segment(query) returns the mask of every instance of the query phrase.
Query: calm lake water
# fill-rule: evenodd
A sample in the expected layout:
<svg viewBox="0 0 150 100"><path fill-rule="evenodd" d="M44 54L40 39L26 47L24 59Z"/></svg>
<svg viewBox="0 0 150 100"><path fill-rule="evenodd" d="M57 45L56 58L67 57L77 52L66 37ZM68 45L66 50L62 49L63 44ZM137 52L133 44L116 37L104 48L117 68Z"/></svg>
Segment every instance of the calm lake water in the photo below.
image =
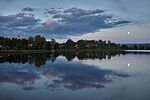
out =
<svg viewBox="0 0 150 100"><path fill-rule="evenodd" d="M150 53L119 53L115 52L111 53L105 52L62 52L60 53L46 53L24 54L0 54L0 100L150 100Z"/></svg>

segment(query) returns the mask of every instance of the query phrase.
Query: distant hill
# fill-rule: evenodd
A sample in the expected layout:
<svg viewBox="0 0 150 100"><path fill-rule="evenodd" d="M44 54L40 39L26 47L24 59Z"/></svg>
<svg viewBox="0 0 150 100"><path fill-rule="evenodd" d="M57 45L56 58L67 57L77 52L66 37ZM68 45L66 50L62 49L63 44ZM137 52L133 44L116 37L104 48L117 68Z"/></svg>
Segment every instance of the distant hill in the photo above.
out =
<svg viewBox="0 0 150 100"><path fill-rule="evenodd" d="M120 45L125 45L129 47L136 46L134 45L139 46L150 46L150 43L120 43Z"/></svg>
<svg viewBox="0 0 150 100"><path fill-rule="evenodd" d="M136 50L150 50L150 43L123 43L119 44L123 47L123 49Z"/></svg>

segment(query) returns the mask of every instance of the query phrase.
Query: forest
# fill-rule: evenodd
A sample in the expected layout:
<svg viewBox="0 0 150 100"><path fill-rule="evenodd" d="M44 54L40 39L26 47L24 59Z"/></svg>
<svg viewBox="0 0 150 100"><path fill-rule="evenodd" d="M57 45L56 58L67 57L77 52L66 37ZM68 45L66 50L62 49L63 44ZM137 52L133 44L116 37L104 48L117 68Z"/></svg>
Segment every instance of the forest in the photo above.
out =
<svg viewBox="0 0 150 100"><path fill-rule="evenodd" d="M30 37L27 39L20 39L14 38L0 37L0 50L126 50L131 49L138 50L146 50L150 49L150 46L136 46L138 45L130 46L117 44L110 41L96 40L79 40L76 42L72 41L74 40L69 39L64 43L58 43L55 39L51 39L51 41L46 41L45 37L43 37L39 35L38 35L34 37Z"/></svg>

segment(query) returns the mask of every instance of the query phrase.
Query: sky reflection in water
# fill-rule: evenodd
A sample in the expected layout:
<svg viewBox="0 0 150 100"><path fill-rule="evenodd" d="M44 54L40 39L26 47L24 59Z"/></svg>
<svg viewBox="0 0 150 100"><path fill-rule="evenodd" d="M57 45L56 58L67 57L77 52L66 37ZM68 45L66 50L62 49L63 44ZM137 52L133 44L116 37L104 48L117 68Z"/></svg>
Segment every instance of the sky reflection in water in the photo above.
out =
<svg viewBox="0 0 150 100"><path fill-rule="evenodd" d="M95 59L95 58L104 59L108 56L108 60L113 55L117 55L118 53L109 53L83 52L78 52L78 54L75 52L69 52L72 54L64 53L61 55L68 55L65 57L69 60L67 61L63 58L58 58L58 61L54 62L56 58L57 57L62 54L55 53L51 54L50 53L42 54L25 54L19 55L21 54L15 55L2 55L1 58L1 62L2 62L0 69L0 82L3 83L8 83L12 84L14 83L20 86L25 90L30 90L34 89L34 86L35 80L39 80L45 77L49 82L46 83L45 87L49 88L53 88L62 87L73 90L76 90L86 88L102 88L104 87L104 83L113 81L109 77L109 76L128 77L129 75L118 73L114 71L97 68L96 66L91 66L87 65L77 62L68 62L76 56L80 59L86 59L90 58ZM26 84L30 86L28 87L23 87L27 85ZM10 62L8 63L3 63L4 62ZM40 67L41 68L36 68L36 67ZM35 67L33 65L34 63Z"/></svg>
<svg viewBox="0 0 150 100"><path fill-rule="evenodd" d="M122 79L129 81L130 77L133 77L130 71L128 70L119 70L118 71L119 67L123 67L123 62L126 62L128 58L122 58L127 53L122 53L114 52L110 53L106 52L72 52L68 53L64 52L63 53L59 53L31 54L21 54L23 55L17 54L11 54L7 55L3 54L0 57L0 90L4 90L3 89L9 93L9 90L18 91L27 91L25 92L31 91L34 93L41 91L40 93L48 93L47 90L50 91L55 91L56 95L60 90L65 93L69 93L69 91L76 91L78 92L83 90L84 91L87 89L98 89L93 92L93 93L106 87L108 87L108 83L112 84L116 81ZM5 94L0 91L1 95L0 96L1 99L10 99L3 96L8 94L7 93ZM131 61L127 63L126 64L127 68L129 68L129 64L130 62L130 66L132 69L132 61L134 59L130 59ZM134 54L127 54L127 57L133 57L130 55L136 55ZM96 61L100 64L93 63L93 61ZM116 58L119 58L120 60L115 61ZM112 60L115 64L113 66ZM148 55L150 54L146 54L144 55ZM111 62L110 66L109 62ZM16 97L15 100L17 100ZM105 62L108 61L107 63ZM92 64L87 64L90 63ZM14 87L15 89L12 88Z"/></svg>

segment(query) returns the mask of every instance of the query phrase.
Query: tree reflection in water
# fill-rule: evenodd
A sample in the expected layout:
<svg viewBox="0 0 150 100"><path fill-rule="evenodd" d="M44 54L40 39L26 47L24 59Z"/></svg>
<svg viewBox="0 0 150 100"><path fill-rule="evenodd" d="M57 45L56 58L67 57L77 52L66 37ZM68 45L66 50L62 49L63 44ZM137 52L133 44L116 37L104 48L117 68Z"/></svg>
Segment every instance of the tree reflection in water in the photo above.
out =
<svg viewBox="0 0 150 100"><path fill-rule="evenodd" d="M76 57L80 60L89 59L97 59L101 60L106 58L111 59L112 56L120 55L122 53L120 52L56 52L52 53L43 53L23 54L8 54L10 55L1 54L0 59L0 64L1 62L4 66L0 66L0 83L4 83L17 84L27 91L31 90L35 90L34 89L35 80L39 80L44 76L51 83L44 83L45 87L52 89L62 87L73 90L77 90L87 88L103 88L105 83L110 82L113 80L108 76L127 77L130 75L122 74L118 73L111 70L107 70L98 68L94 66L85 65L78 62L74 63L68 63L64 62L58 63L53 63L59 55L60 56L65 56L68 61L70 61L74 58ZM3 63L5 62L14 63L18 63L23 64L28 63L29 65L27 66L20 66L15 64L13 67L11 64L5 64ZM41 68L36 68L29 66L30 64L34 64L36 67L40 67ZM47 64L46 65L46 61L51 61L51 63Z"/></svg>
<svg viewBox="0 0 150 100"><path fill-rule="evenodd" d="M62 52L46 53L40 53L24 54L0 54L0 63L8 62L11 63L20 63L24 64L26 63L33 64L37 67L38 67L42 66L46 64L46 61L50 60L51 62L55 62L55 61L58 56L62 56L66 57L67 60L70 61L74 59L76 56L79 60L90 59L100 59L98 60L106 59L107 56L108 59L112 59L110 58L117 55L119 56L121 54L127 54L124 52L125 53L121 52L98 52L90 51L92 52L88 51L83 51L77 52L73 51L71 52Z"/></svg>

